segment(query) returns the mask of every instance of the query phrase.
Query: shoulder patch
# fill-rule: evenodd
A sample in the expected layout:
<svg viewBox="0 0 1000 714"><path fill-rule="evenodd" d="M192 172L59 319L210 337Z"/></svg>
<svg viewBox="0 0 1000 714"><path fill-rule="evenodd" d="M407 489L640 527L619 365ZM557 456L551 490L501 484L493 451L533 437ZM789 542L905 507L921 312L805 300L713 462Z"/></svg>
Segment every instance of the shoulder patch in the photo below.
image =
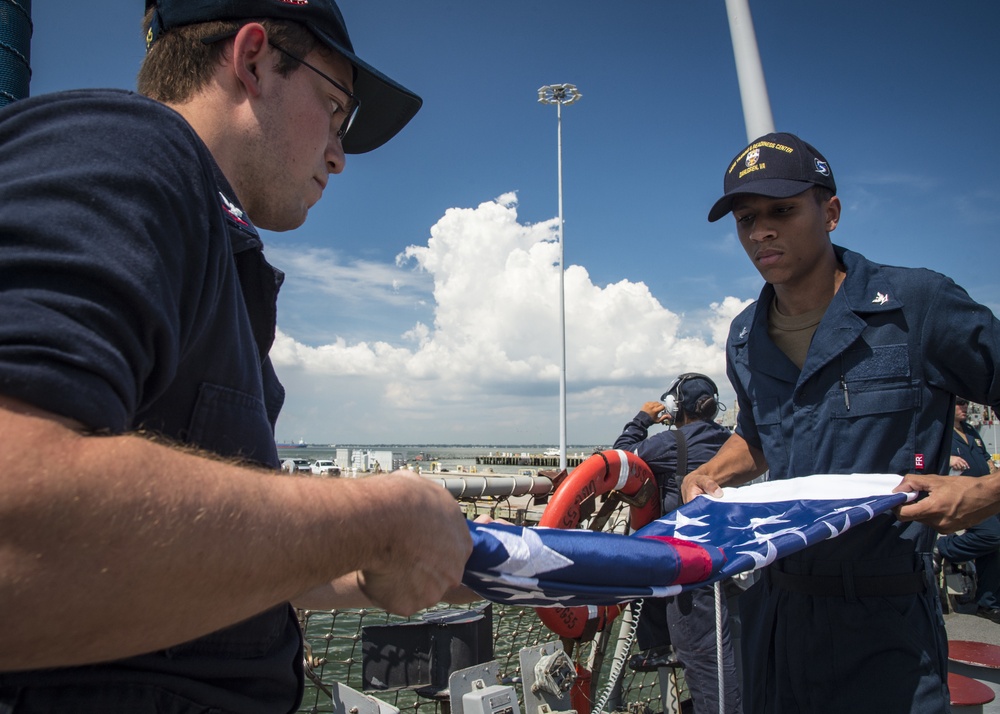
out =
<svg viewBox="0 0 1000 714"><path fill-rule="evenodd" d="M229 218L238 224L245 227L249 227L250 223L246 220L244 211L236 206L237 205L220 191L219 196L221 200L221 204L224 211Z"/></svg>

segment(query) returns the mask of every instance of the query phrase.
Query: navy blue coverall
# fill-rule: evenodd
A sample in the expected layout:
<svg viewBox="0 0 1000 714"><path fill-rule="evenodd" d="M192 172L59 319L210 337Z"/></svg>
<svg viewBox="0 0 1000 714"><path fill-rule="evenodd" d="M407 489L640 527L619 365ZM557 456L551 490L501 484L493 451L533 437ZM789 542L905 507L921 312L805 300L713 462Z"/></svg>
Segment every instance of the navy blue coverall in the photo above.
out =
<svg viewBox="0 0 1000 714"><path fill-rule="evenodd" d="M656 640L666 628L679 659L685 667L685 678L691 694L696 714L719 712L719 707L714 593L712 587L704 587L670 598L645 600L637 629L640 650L662 644ZM632 451L648 465L656 478L660 490L663 513L669 513L680 506L680 485L676 474L678 465L677 430L664 430L646 438L653 419L641 410L614 443L613 448ZM687 472L707 462L730 436L730 431L716 423L698 420L679 427L684 436L687 447ZM723 601L723 628L722 632L726 707L725 712L739 714L741 707L738 676L728 623L728 615Z"/></svg>
<svg viewBox="0 0 1000 714"><path fill-rule="evenodd" d="M277 470L279 464L273 429L285 396L268 355L276 331L276 299L283 275L265 262L261 241L206 146L178 114L158 102L120 90L81 90L17 100L0 111L0 332L0 392L72 419L98 432L116 434L143 429L179 443ZM297 710L303 686L302 638L294 610L287 602L218 632L160 651L93 665L0 673L0 712L106 714L117 712L283 714ZM76 197L86 185L86 200Z"/></svg>
<svg viewBox="0 0 1000 714"><path fill-rule="evenodd" d="M774 297L773 286L765 285L758 300L732 321L727 347L727 371L738 397L737 433L764 453L773 480L818 473L947 473L955 395L995 406L1000 402L1000 324L990 310L978 304L950 279L930 270L882 266L835 245L836 258L846 267L846 276L814 334L803 368L799 370L768 336L768 309ZM772 713L803 712L931 713L948 711L946 635L929 559L936 535L927 527L884 516L777 562L741 598L745 710Z"/></svg>

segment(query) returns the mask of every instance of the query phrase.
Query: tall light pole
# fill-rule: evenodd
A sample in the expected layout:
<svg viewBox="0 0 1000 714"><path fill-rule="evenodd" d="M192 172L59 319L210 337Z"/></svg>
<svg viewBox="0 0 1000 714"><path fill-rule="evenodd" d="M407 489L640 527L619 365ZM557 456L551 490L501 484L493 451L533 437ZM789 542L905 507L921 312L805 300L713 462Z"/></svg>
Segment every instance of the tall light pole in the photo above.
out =
<svg viewBox="0 0 1000 714"><path fill-rule="evenodd" d="M574 84L555 84L541 87L538 91L538 102L546 104L555 104L557 108L557 141L559 244L560 252L559 273L561 362L560 385L560 470L567 470L566 391L566 352L564 262L564 232L563 209L562 166L561 109L562 105L569 105L579 100L582 95Z"/></svg>

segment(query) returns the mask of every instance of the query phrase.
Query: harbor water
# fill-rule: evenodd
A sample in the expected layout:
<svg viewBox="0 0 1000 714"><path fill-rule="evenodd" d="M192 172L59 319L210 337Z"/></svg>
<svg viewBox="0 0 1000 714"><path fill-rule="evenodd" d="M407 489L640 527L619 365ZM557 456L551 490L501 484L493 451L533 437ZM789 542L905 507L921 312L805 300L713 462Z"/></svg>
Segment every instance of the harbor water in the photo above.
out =
<svg viewBox="0 0 1000 714"><path fill-rule="evenodd" d="M557 469L559 465L559 455L545 454L554 448L548 445L422 445L307 444L298 446L279 446L280 459L301 458L311 460L324 459L337 460L338 450L391 452L399 457L404 467L423 473L476 473L480 475L517 475L527 471L542 469ZM574 467L594 453L610 447L606 445L575 445L566 447L568 467ZM345 473L352 465L338 462Z"/></svg>

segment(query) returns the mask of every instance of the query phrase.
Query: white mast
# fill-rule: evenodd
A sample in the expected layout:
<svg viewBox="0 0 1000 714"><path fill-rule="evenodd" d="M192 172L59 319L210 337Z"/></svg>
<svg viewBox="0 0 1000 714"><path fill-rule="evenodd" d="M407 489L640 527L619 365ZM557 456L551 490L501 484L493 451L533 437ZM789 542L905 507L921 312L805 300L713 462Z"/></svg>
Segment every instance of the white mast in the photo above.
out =
<svg viewBox="0 0 1000 714"><path fill-rule="evenodd" d="M775 128L751 15L748 0L726 0L726 5L739 84L748 142L765 134L774 132Z"/></svg>

